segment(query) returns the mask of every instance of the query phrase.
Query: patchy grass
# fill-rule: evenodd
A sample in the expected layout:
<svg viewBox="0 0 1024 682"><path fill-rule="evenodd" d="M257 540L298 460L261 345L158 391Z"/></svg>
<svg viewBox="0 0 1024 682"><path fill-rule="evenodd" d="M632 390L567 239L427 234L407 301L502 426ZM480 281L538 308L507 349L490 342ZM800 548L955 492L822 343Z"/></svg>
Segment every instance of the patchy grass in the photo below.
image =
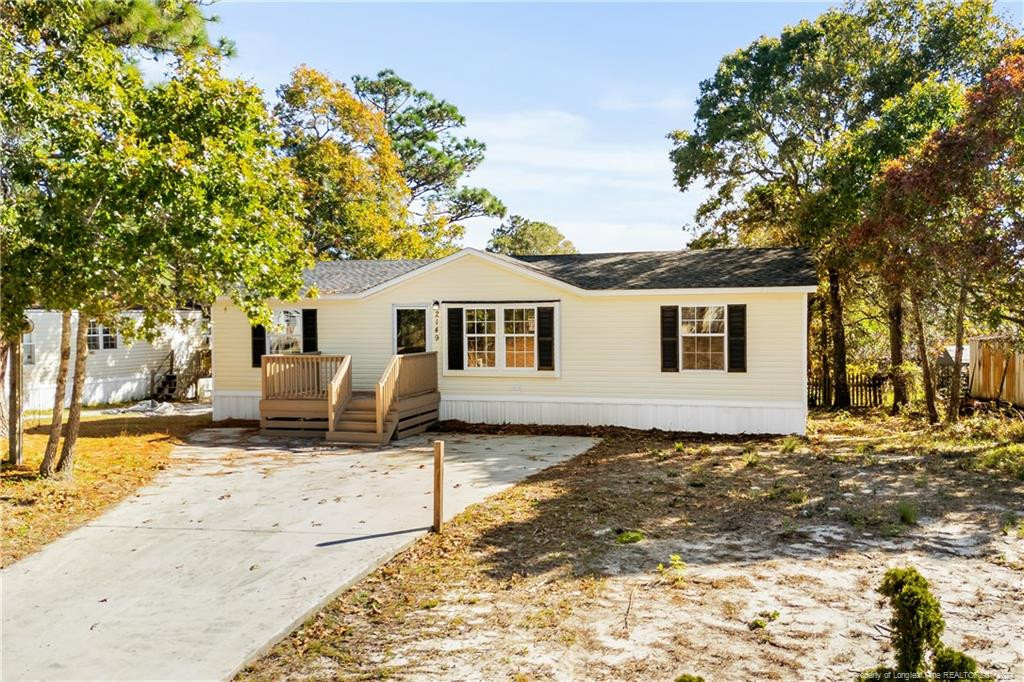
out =
<svg viewBox="0 0 1024 682"><path fill-rule="evenodd" d="M5 567L98 515L151 480L156 473L167 466L171 449L190 431L210 425L210 416L171 416L159 417L90 415L83 417L76 452L74 480L41 479L37 474L47 439L50 421L30 420L24 437L25 463L22 467L6 468L0 473L0 525L3 534L0 543L0 564ZM7 446L5 438L2 451L6 458Z"/></svg>
<svg viewBox="0 0 1024 682"><path fill-rule="evenodd" d="M1015 643L1024 639L1024 596L1018 588L1024 569L1024 548L1016 533L1024 508L1024 487L1011 469L985 466L984 454L1021 441L1024 426L973 419L950 429L928 427L907 418L854 414L814 414L809 435L790 450L776 438L721 438L610 429L552 429L553 433L602 435L603 441L586 453L537 474L459 515L442 533L425 538L337 598L240 675L240 679L366 679L386 673L401 679L553 679L632 680L673 679L684 671L711 679L845 677L874 665L885 652L874 627L888 617L877 605L874 589L887 567L914 564L932 583L936 596L948 606L946 631L953 644L978 659L986 673L1022 669L1024 656ZM644 529L645 541L622 548L613 541L623 529ZM530 428L505 426L476 429L496 433L530 433Z"/></svg>

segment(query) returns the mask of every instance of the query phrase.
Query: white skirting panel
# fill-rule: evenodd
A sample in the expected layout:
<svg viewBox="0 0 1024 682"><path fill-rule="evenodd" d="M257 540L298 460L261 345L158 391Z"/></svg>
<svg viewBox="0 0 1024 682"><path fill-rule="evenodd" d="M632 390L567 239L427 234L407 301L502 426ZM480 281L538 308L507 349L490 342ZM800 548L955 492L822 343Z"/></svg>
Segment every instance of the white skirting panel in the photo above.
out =
<svg viewBox="0 0 1024 682"><path fill-rule="evenodd" d="M695 401L649 401L627 397L617 401L604 398L553 398L549 396L508 396L494 397L483 395L447 396L442 394L439 418L460 420L471 423L619 426L641 429L654 429L729 434L751 433L776 434L805 434L807 411L805 404L790 401L774 403Z"/></svg>
<svg viewBox="0 0 1024 682"><path fill-rule="evenodd" d="M91 379L87 377L83 386L83 405L95 405L144 399L149 393L150 386L148 377L130 376L132 377L110 377L102 379ZM24 406L26 410L44 410L53 408L56 384L33 384L25 386ZM72 390L72 377L69 376L65 393L65 407L69 406Z"/></svg>
<svg viewBox="0 0 1024 682"><path fill-rule="evenodd" d="M252 420L259 419L259 407L260 393L245 391L221 391L213 390L213 413L212 417L213 421L228 419L243 419Z"/></svg>

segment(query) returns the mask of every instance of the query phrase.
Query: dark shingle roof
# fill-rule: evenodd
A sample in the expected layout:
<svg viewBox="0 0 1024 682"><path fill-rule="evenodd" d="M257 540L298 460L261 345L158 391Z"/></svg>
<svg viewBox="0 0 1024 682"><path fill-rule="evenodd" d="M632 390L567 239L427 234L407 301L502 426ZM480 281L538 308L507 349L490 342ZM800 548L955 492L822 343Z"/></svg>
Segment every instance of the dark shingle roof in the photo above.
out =
<svg viewBox="0 0 1024 682"><path fill-rule="evenodd" d="M802 248L733 248L648 252L515 256L529 267L546 275L584 289L664 289L798 286L818 284L818 279L809 252Z"/></svg>
<svg viewBox="0 0 1024 682"><path fill-rule="evenodd" d="M350 294L359 293L430 263L432 259L418 259L416 260L347 260L318 262L313 269L304 271L304 283L307 288L315 284L321 294Z"/></svg>
<svg viewBox="0 0 1024 682"><path fill-rule="evenodd" d="M621 289L625 290L788 286L817 285L818 279L808 251L801 248L769 248L757 249L738 248L683 251L633 252L590 254L514 256L524 267L583 289L594 290ZM356 294L434 262L431 258L414 260L353 260L320 262L303 274L306 287L316 285L320 294Z"/></svg>

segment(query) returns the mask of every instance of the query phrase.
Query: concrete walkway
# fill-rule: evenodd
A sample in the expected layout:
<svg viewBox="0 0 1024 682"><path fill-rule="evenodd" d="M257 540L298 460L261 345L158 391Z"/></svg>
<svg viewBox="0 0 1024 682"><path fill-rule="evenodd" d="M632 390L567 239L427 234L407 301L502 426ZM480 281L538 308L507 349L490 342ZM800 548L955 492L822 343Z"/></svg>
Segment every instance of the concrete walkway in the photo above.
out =
<svg viewBox="0 0 1024 682"><path fill-rule="evenodd" d="M176 463L150 486L96 520L2 571L2 680L211 680L228 678L290 631L333 596L380 565L427 531L432 515L432 440L418 436L375 450L344 449L313 440L293 441L262 437L241 429L204 429L175 451ZM446 435L446 518L532 473L583 452L596 441L590 438Z"/></svg>

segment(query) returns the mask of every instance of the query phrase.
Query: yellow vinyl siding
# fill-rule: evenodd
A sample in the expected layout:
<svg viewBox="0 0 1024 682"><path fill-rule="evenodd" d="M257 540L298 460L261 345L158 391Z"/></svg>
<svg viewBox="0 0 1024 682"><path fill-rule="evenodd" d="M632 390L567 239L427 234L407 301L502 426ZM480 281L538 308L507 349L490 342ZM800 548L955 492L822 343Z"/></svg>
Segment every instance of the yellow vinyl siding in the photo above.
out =
<svg viewBox="0 0 1024 682"><path fill-rule="evenodd" d="M556 338L561 375L541 372L503 376L443 373L440 379L441 394L510 396L518 394L560 397L698 399L730 401L803 401L805 294L800 292L754 292L735 294L594 296L576 293L470 254L363 299L325 299L273 306L318 309L319 349L324 353L353 354L354 385L358 389L372 387L392 354L392 306L453 301L552 300L560 301ZM747 304L747 372L695 371L661 373L659 312L662 305L742 304ZM259 370L251 367L251 334L243 314L230 304L218 302L213 309L215 391L259 391ZM440 341L435 347L443 364L446 360L446 314L443 308L440 313ZM435 316L428 306L428 319Z"/></svg>

